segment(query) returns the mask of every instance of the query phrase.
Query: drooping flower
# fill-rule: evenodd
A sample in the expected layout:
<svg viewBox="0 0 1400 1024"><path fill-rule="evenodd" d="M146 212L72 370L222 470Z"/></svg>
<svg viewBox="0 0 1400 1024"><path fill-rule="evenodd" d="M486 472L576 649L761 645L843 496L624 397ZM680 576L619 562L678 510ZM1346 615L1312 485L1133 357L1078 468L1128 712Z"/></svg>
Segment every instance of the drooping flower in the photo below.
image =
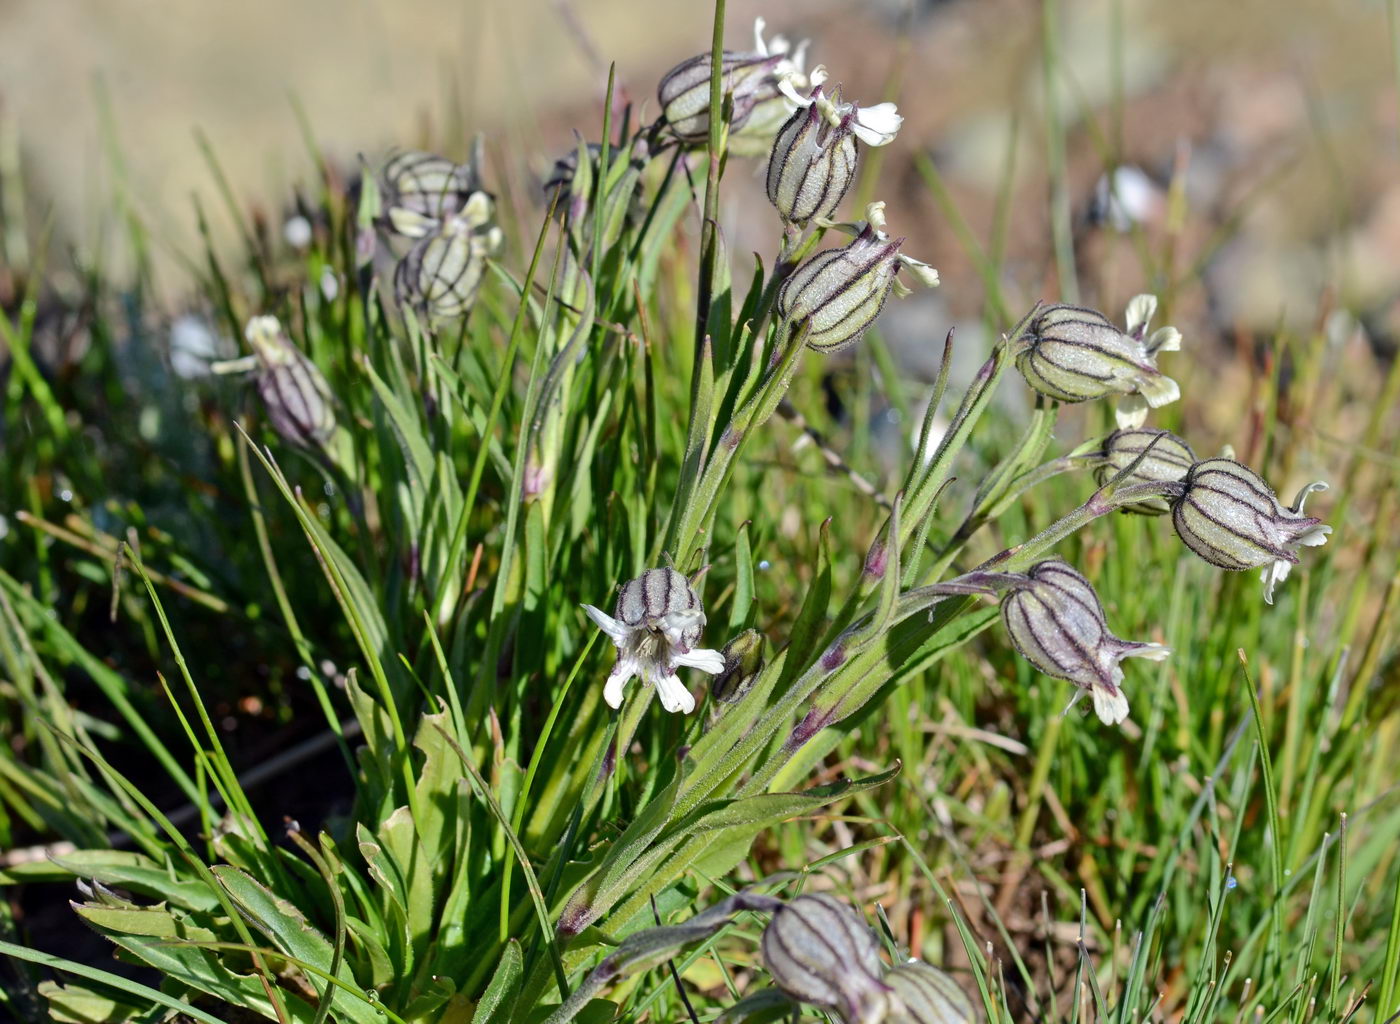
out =
<svg viewBox="0 0 1400 1024"><path fill-rule="evenodd" d="M1308 494L1328 488L1321 480L1304 486L1291 507L1282 506L1273 490L1257 473L1232 459L1220 457L1196 462L1185 476L1182 494L1172 504L1173 523L1181 540L1205 561L1233 572L1260 568L1266 603L1272 604L1275 586L1287 577L1292 565L1298 562L1299 547L1324 545L1332 527L1302 512Z"/></svg>
<svg viewBox="0 0 1400 1024"><path fill-rule="evenodd" d="M843 248L824 251L813 256L795 270L779 291L776 305L780 314L796 327L808 322L807 346L820 351L834 351L856 342L876 319L892 290L903 289L900 294L907 293L895 275L903 267L929 288L938 285L938 271L924 263L900 253L904 238L892 239L884 231L883 203L874 203L867 210L868 219L856 238Z"/></svg>
<svg viewBox="0 0 1400 1024"><path fill-rule="evenodd" d="M695 709L695 698L675 673L678 667L693 667L710 674L720 674L726 665L719 651L697 648L707 618L687 577L668 567L650 569L621 587L612 617L593 606L584 603L584 611L611 639L618 651L618 658L605 686L604 699L614 710L622 705L624 685L635 676L655 686L665 711L688 713Z"/></svg>
<svg viewBox="0 0 1400 1024"><path fill-rule="evenodd" d="M893 103L881 103L865 108L841 101L839 85L828 97L824 91L825 69L819 66L811 73L812 92L804 98L789 78L782 83L782 91L797 109L778 130L770 156L766 181L768 197L784 220L800 227L813 219L831 217L854 179L858 161L857 140L871 146L883 146L894 140L902 120Z"/></svg>
<svg viewBox="0 0 1400 1024"><path fill-rule="evenodd" d="M427 314L431 321L460 316L471 308L485 272L487 260L500 250L503 238L502 230L494 223L491 203L485 193L477 192L471 196L461 210L446 216L432 233L420 239L396 267L394 282L398 300Z"/></svg>
<svg viewBox="0 0 1400 1024"><path fill-rule="evenodd" d="M1147 428L1117 430L1108 436L1099 455L1102 459L1095 472L1100 487L1133 465L1132 471L1120 482L1124 485L1141 483L1174 482L1184 479L1192 464L1196 461L1194 453L1185 440L1170 431ZM1161 515L1170 511L1170 500L1164 496L1153 496L1123 507L1123 511L1151 515Z"/></svg>
<svg viewBox="0 0 1400 1024"><path fill-rule="evenodd" d="M882 969L877 941L871 930L851 908L828 894L800 894L775 913L763 933L761 944L764 961L777 987L794 1000L838 1013L849 1024L878 1024L886 1019L891 1005L891 988L881 980Z"/></svg>
<svg viewBox="0 0 1400 1024"><path fill-rule="evenodd" d="M1009 586L1000 606L1002 620L1018 652L1043 674L1074 683L1079 689L1070 703L1071 707L1086 691L1091 695L1099 718L1107 724L1118 724L1127 718L1129 707L1121 686L1125 676L1119 662L1131 656L1162 660L1171 650L1161 644L1124 641L1109 632L1101 603L1088 580L1062 560L1052 559L1040 562Z"/></svg>
<svg viewBox="0 0 1400 1024"><path fill-rule="evenodd" d="M731 97L732 113L730 122L731 144L738 140L749 143L762 139L760 152L766 150L778 118L785 117L789 108L779 84L790 77L804 83L805 41L794 48L783 36L764 40L765 21L759 17L755 22L754 50L748 52L724 51L721 58L721 93ZM712 58L707 52L685 60L664 75L658 85L658 100L662 109L662 117L671 133L684 143L703 144L709 136Z"/></svg>
<svg viewBox="0 0 1400 1024"><path fill-rule="evenodd" d="M1126 332L1095 310L1069 305L1051 305L1038 312L1027 328L1015 360L1028 384L1039 393L1069 404L1112 396L1121 396L1116 415L1120 429L1141 427L1149 410L1175 401L1181 394L1175 381L1161 373L1156 366L1157 353L1180 349L1181 335L1175 328L1163 327L1147 338L1145 329L1157 305L1154 295L1139 295L1129 302Z"/></svg>
<svg viewBox="0 0 1400 1024"><path fill-rule="evenodd" d="M900 1004L887 1019L887 1024L973 1024L977 1017L970 1001L961 988L946 972L921 960L910 960L886 972L884 981L892 989Z"/></svg>
<svg viewBox="0 0 1400 1024"><path fill-rule="evenodd" d="M483 189L479 168L482 160L481 141L479 137L474 143L471 157L464 165L433 154L416 151L398 151L390 157L383 169L389 224L396 233L411 238L421 238L433 232L449 217L461 211L476 197L478 205L485 203L488 216L493 212L493 199Z"/></svg>
<svg viewBox="0 0 1400 1024"><path fill-rule="evenodd" d="M255 316L246 324L245 335L256 360L255 381L272 426L285 441L307 448L325 448L338 429L333 398L327 381L313 362L291 342L275 316Z"/></svg>

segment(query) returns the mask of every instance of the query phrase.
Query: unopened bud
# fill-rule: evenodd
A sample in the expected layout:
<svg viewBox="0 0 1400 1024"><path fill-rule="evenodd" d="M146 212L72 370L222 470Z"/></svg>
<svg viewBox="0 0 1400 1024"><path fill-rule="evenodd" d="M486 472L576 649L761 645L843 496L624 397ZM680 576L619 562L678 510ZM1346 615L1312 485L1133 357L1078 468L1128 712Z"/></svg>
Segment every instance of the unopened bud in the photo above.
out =
<svg viewBox="0 0 1400 1024"><path fill-rule="evenodd" d="M972 1005L961 988L947 973L923 961L912 960L894 968L885 975L884 981L893 990L901 1005L888 1019L889 1024L972 1024L977 1019Z"/></svg>
<svg viewBox="0 0 1400 1024"><path fill-rule="evenodd" d="M721 650L724 661L724 668L711 685L711 695L719 702L729 704L737 702L748 693L764 665L763 653L764 637L758 630L746 629L730 640Z"/></svg>
<svg viewBox="0 0 1400 1024"><path fill-rule="evenodd" d="M1268 484L1249 468L1228 458L1212 458L1194 464L1185 476L1183 493L1172 503L1173 523L1182 541L1207 562L1224 569L1238 571L1261 568L1266 602L1272 604L1274 587L1288 576L1291 566L1298 562L1298 547L1324 545L1332 528L1302 512L1306 497L1314 491L1327 489L1326 483L1316 482L1302 488L1293 506L1284 507Z"/></svg>
<svg viewBox="0 0 1400 1024"><path fill-rule="evenodd" d="M1072 682L1079 688L1071 705L1086 691L1091 694L1097 714L1106 724L1118 724L1128 716L1128 701L1121 688L1124 676L1119 662L1128 657L1147 657L1157 661L1169 655L1170 649L1159 644L1124 641L1110 633L1100 601L1088 580L1065 562L1053 558L1039 563L1008 589L1000 604L1002 620L1015 647L1034 667L1048 676Z"/></svg>
<svg viewBox="0 0 1400 1024"><path fill-rule="evenodd" d="M780 37L765 42L762 34L765 22L759 18L755 25L755 49L749 52L723 51L721 58L721 89L732 101L731 134L743 131L755 111L763 110L763 120L772 125L775 119L772 111L775 104L783 111L787 109L778 85L785 76L800 76L806 43L791 51L786 40ZM703 144L709 136L712 57L706 53L697 55L676 66L663 77L658 86L658 96L663 118L671 132L684 143Z"/></svg>
<svg viewBox="0 0 1400 1024"><path fill-rule="evenodd" d="M245 330L245 336L257 359L256 385L274 429L288 442L309 448L323 448L335 433L336 423L331 392L325 378L308 357L292 344L275 316L259 316L251 319Z"/></svg>
<svg viewBox="0 0 1400 1024"><path fill-rule="evenodd" d="M1120 480L1123 485L1158 482L1174 482L1182 480L1196 459L1186 441L1170 431L1139 428L1115 431L1105 441L1101 455L1103 460L1096 470L1096 479L1101 486L1137 462L1132 471ZM1124 511L1150 515L1161 515L1170 511L1170 501L1165 497L1151 497L1123 507Z"/></svg>
<svg viewBox="0 0 1400 1024"><path fill-rule="evenodd" d="M873 223L869 223L847 247L818 253L796 269L778 292L777 306L779 313L796 327L809 323L806 345L818 351L834 351L856 342L877 318L896 282L896 272L907 267L924 285L937 285L937 272L921 262L900 254L903 238L892 240ZM879 204L872 204L873 219L879 221Z"/></svg>
<svg viewBox="0 0 1400 1024"><path fill-rule="evenodd" d="M1141 426L1149 406L1155 408L1176 400L1180 393L1177 383L1157 370L1155 359L1156 351L1169 351L1179 345L1179 333L1153 335L1154 344L1121 330L1098 311L1069 305L1052 305L1041 310L1029 325L1016 358L1016 364L1030 386L1041 394L1070 404L1112 396L1127 396L1118 409L1118 426L1125 428Z"/></svg>
<svg viewBox="0 0 1400 1024"><path fill-rule="evenodd" d="M419 241L399 263L395 272L395 289L399 303L423 310L432 321L463 315L472 306L486 268L487 259L499 251L503 234L491 219L492 211L483 193L475 193L461 212L448 217L439 230Z"/></svg>
<svg viewBox="0 0 1400 1024"><path fill-rule="evenodd" d="M762 956L778 988L798 1002L837 1012L849 1024L877 1024L885 1019L890 1007L890 989L881 980L882 967L875 936L852 909L827 894L805 894L797 897L775 913L762 936Z"/></svg>

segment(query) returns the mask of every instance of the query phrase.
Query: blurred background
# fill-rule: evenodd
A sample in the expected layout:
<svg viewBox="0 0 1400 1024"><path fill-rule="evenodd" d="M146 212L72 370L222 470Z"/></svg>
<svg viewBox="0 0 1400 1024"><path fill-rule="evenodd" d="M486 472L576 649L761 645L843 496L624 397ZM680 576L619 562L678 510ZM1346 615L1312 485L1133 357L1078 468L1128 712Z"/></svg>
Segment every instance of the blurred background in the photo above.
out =
<svg viewBox="0 0 1400 1024"><path fill-rule="evenodd" d="M1359 314L1377 344L1390 347L1400 280L1400 181L1390 27L1381 0L1179 0L1168 4L1139 0L872 0L736 1L729 4L729 45L745 49L760 12L772 31L812 40L808 64L825 63L854 99L897 98L907 123L896 145L881 153L880 196L890 202L891 230L911 237L910 249L940 266L953 312L982 306L977 269L927 186L923 155L937 167L953 204L984 247L1004 252L1001 273L1037 294L1058 287L1043 275L1053 243L1047 195L1056 158L1043 130L1047 55L1054 69L1051 112L1064 126L1064 205L1089 299L1113 306L1155 274L1159 285L1206 271L1178 301L1223 331L1309 325L1339 304ZM309 0L223 4L152 0L117 5L91 0L8 0L0 6L0 110L7 152L24 162L33 210L53 213L57 243L121 262L131 255L114 221L124 204L150 227L154 263L169 270L196 249L193 196L216 207L216 182L195 133L205 138L238 201L269 208L315 176L297 108L331 162L351 175L358 155L431 140L450 148L482 130L498 162L526 160L537 179L578 129L596 134L609 60L616 60L621 95L654 116L654 82L670 65L708 46L710 5L629 0ZM732 253L771 249L771 220L742 214L764 205L756 174L753 188L729 188ZM1173 266L1144 268L1138 254L1159 251L1163 234L1171 235ZM210 216L215 236L232 235L230 218ZM184 282L162 276L173 295Z"/></svg>

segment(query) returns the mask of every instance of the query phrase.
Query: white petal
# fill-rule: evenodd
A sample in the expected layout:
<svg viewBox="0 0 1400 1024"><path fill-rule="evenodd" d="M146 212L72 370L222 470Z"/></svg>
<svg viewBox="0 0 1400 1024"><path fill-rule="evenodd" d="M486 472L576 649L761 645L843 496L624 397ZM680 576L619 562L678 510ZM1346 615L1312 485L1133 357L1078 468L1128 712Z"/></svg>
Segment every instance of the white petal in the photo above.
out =
<svg viewBox="0 0 1400 1024"><path fill-rule="evenodd" d="M1110 725L1117 725L1127 718L1129 709L1128 700L1121 689L1109 690L1106 686L1096 685L1091 688L1096 713L1103 722Z"/></svg>
<svg viewBox="0 0 1400 1024"><path fill-rule="evenodd" d="M1321 546L1326 544L1328 535L1333 531L1330 526L1323 524L1318 524L1296 537L1291 543L1295 546Z"/></svg>
<svg viewBox="0 0 1400 1024"><path fill-rule="evenodd" d="M754 30L755 48L756 52L765 56L769 55L769 50L764 41L763 36L763 32L766 26L766 21L762 16L755 17ZM775 43L779 40L775 39Z"/></svg>
<svg viewBox="0 0 1400 1024"><path fill-rule="evenodd" d="M1126 333L1130 335L1136 335L1139 329L1145 329L1155 314L1158 303L1157 297L1152 294L1139 294L1129 301L1126 314Z"/></svg>
<svg viewBox="0 0 1400 1024"><path fill-rule="evenodd" d="M623 702L624 686L636 673L636 666L630 659L619 658L605 685L604 696L605 701L612 709L618 709Z"/></svg>
<svg viewBox="0 0 1400 1024"><path fill-rule="evenodd" d="M898 258L902 265L909 270L919 283L927 287L937 287L940 282L939 274L937 270L925 262L902 255Z"/></svg>
<svg viewBox="0 0 1400 1024"><path fill-rule="evenodd" d="M590 619L611 638L614 643L619 646L630 637L632 631L622 624L596 607L583 603L583 608Z"/></svg>
<svg viewBox="0 0 1400 1024"><path fill-rule="evenodd" d="M1149 355L1154 355L1159 352L1172 352L1180 350L1182 338L1180 331L1176 327L1165 326L1153 332L1146 342L1146 350Z"/></svg>
<svg viewBox="0 0 1400 1024"><path fill-rule="evenodd" d="M1172 648L1155 642L1132 647L1123 653L1122 657L1141 657L1156 661L1165 660L1172 652Z"/></svg>
<svg viewBox="0 0 1400 1024"><path fill-rule="evenodd" d="M392 207L388 214L390 223L394 232L402 236L410 238L421 238L426 236L434 230L438 224L436 220L414 211L399 207Z"/></svg>
<svg viewBox="0 0 1400 1024"><path fill-rule="evenodd" d="M1302 488L1298 494L1292 507L1293 511L1301 513L1305 502L1307 498L1311 493L1329 490L1329 485L1324 481L1315 481Z"/></svg>
<svg viewBox="0 0 1400 1024"><path fill-rule="evenodd" d="M886 102L863 108L858 108L852 130L861 141L871 146L882 146L892 142L895 138L903 119L897 112L895 103Z"/></svg>
<svg viewBox="0 0 1400 1024"><path fill-rule="evenodd" d="M663 707L666 711L674 713L678 711L687 714L693 711L695 707L695 701L693 696L676 675L672 674L657 679L655 684Z"/></svg>
<svg viewBox="0 0 1400 1024"><path fill-rule="evenodd" d="M724 659L722 654L718 651L710 649L695 649L683 654L678 654L673 657L674 663L679 666L695 668L710 674L718 674L724 670Z"/></svg>
<svg viewBox="0 0 1400 1024"><path fill-rule="evenodd" d="M1148 410L1148 403L1141 395L1131 394L1123 398L1118 404L1115 411L1116 421L1119 429L1132 429L1142 426L1146 419Z"/></svg>
<svg viewBox="0 0 1400 1024"><path fill-rule="evenodd" d="M1285 560L1276 560L1265 566L1261 573L1261 579L1264 585L1264 598L1267 604L1272 605L1275 586L1286 579L1291 569L1291 563Z"/></svg>

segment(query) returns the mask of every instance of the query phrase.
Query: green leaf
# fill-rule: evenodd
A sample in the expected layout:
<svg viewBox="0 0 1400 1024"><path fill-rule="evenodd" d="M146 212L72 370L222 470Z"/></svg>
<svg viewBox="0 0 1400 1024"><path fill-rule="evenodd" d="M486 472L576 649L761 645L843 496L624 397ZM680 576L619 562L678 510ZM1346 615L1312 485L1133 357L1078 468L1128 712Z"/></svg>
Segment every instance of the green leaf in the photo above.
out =
<svg viewBox="0 0 1400 1024"><path fill-rule="evenodd" d="M46 999L52 1019L61 1024L115 1024L133 1019L145 1010L144 1006L108 994L83 985L73 984L61 984L47 980L39 983L37 990Z"/></svg>
<svg viewBox="0 0 1400 1024"><path fill-rule="evenodd" d="M476 1008L470 1024L504 1024L511 1019L511 1013L523 979L523 958L520 945L515 939L510 939L507 944L490 982Z"/></svg>
<svg viewBox="0 0 1400 1024"><path fill-rule="evenodd" d="M309 923L302 912L287 900L276 895L245 872L228 866L220 865L210 869L244 916L282 952L326 972L332 970L333 948L329 939ZM383 1024L383 1020L372 1005L336 987L331 998L333 1011L343 1018L366 1024ZM348 966L342 963L338 978L352 988L360 988ZM316 979L311 978L307 981L315 988Z"/></svg>
<svg viewBox="0 0 1400 1024"><path fill-rule="evenodd" d="M80 878L92 879L110 886L119 886L191 911L213 911L220 905L217 897L203 881L182 879L143 854L127 851L105 850L80 850L60 856L51 856L50 862L62 871Z"/></svg>
<svg viewBox="0 0 1400 1024"><path fill-rule="evenodd" d="M134 910L80 905L75 907L76 912L101 934L171 980L274 1020L277 1016L262 979L254 975L236 973L212 952L195 943L214 942L215 936L206 929L187 926L159 907ZM305 1001L283 989L279 994L284 1007L295 1024L313 1024L314 1012Z"/></svg>

